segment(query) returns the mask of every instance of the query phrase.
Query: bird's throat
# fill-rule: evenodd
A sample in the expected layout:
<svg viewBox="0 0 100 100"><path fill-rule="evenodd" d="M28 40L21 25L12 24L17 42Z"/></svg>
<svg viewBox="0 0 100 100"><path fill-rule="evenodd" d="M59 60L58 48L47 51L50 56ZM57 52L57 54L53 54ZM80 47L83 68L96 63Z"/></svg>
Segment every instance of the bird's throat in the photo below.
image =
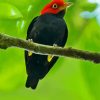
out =
<svg viewBox="0 0 100 100"><path fill-rule="evenodd" d="M58 17L63 18L66 12L66 9L65 9L61 11L57 14L55 15Z"/></svg>

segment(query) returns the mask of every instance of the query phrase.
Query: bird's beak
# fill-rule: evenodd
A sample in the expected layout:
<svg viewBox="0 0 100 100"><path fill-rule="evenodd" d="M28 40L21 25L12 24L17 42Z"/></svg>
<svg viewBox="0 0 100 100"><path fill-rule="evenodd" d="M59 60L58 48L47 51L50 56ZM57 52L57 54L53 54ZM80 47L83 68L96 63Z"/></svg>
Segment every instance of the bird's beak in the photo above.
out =
<svg viewBox="0 0 100 100"><path fill-rule="evenodd" d="M60 12L61 11L67 8L68 8L74 4L71 2L65 2L63 6L59 7Z"/></svg>
<svg viewBox="0 0 100 100"><path fill-rule="evenodd" d="M65 4L67 8L68 8L74 4L71 2L66 2Z"/></svg>

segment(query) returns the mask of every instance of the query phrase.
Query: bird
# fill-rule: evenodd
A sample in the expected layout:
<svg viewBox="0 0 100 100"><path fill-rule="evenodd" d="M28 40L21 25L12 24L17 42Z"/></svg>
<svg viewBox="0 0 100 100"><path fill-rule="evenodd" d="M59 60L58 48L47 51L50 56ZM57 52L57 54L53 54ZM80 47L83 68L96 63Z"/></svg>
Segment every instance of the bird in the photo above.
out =
<svg viewBox="0 0 100 100"><path fill-rule="evenodd" d="M71 4L71 2L66 2L63 0L52 0L47 4L45 5L41 11L39 16L35 17L31 22L29 26L27 31L27 35L26 40L37 43L45 45L53 46L64 47L67 41L68 35L68 30L67 25L63 18L64 18L65 12L66 14L66 10ZM27 76L26 84L26 88L29 88L36 89L37 86L39 81L42 80L54 65L57 62L58 58L58 57L50 55L41 55L33 53L30 51L25 50L25 61Z"/></svg>

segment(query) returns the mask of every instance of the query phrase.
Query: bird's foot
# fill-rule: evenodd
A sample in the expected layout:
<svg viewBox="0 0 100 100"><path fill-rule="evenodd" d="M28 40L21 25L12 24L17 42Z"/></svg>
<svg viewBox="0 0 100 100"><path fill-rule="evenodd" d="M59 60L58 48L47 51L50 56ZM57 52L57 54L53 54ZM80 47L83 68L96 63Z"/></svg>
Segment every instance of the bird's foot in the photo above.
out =
<svg viewBox="0 0 100 100"><path fill-rule="evenodd" d="M48 62L52 62L50 61L52 60L54 56L52 55L48 55L47 60ZM53 44L54 47L57 47L57 44Z"/></svg>
<svg viewBox="0 0 100 100"><path fill-rule="evenodd" d="M57 44L54 43L53 46L56 47L57 47Z"/></svg>
<svg viewBox="0 0 100 100"><path fill-rule="evenodd" d="M32 52L30 51L28 51L28 56L32 56ZM29 42L32 43L33 43L33 40L32 39L28 39Z"/></svg>
<svg viewBox="0 0 100 100"><path fill-rule="evenodd" d="M33 43L33 40L32 39L28 39L29 42Z"/></svg>

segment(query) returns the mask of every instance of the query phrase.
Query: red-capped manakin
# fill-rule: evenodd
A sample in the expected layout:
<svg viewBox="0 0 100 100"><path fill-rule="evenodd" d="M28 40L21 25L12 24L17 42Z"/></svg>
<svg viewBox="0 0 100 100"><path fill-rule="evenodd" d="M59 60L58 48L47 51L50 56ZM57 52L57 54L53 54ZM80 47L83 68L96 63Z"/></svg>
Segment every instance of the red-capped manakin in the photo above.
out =
<svg viewBox="0 0 100 100"><path fill-rule="evenodd" d="M31 42L33 41L37 43L46 45L55 46L59 46L63 47L65 44L67 40L68 35L68 31L67 26L63 18L65 14L66 10L66 8L70 6L71 3L67 2L64 2L64 0L52 0L50 3L45 6L41 12L40 16L34 18L28 28L27 35L27 40L31 41ZM35 54L31 52L27 51L25 51L25 56L26 70L28 75L26 83L26 86L27 88L32 87L30 88L35 89L40 79L44 78L44 77L54 65L56 62L58 58L50 55L43 55Z"/></svg>

